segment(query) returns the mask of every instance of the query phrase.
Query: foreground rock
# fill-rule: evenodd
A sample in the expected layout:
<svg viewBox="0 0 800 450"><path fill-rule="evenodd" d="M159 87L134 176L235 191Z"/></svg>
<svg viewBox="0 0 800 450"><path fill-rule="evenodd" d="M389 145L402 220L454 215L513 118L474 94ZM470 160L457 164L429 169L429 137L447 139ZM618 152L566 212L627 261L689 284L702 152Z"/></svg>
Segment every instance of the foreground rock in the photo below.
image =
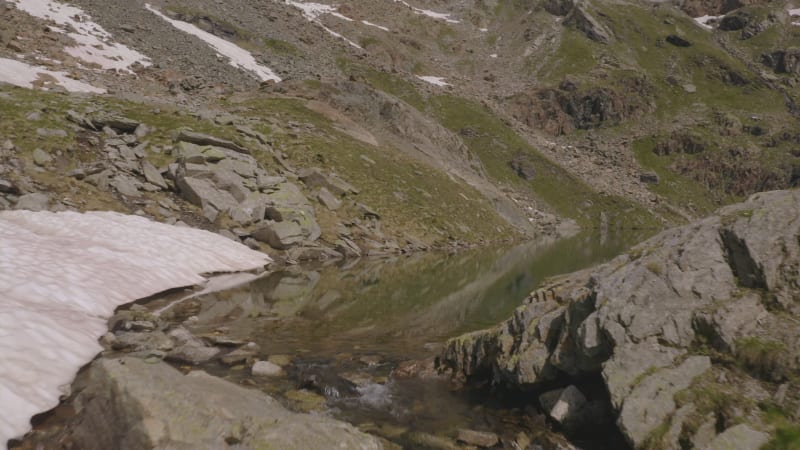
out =
<svg viewBox="0 0 800 450"><path fill-rule="evenodd" d="M678 439L699 449L713 442L727 442L733 434L742 449L758 448L781 423L795 423L800 417L800 393L796 384L788 397L782 394L781 420L765 415L757 405L769 400L798 371L800 330L795 319L800 315L798 272L800 265L800 191L779 191L757 194L744 203L723 208L716 215L690 225L666 231L599 268L566 276L533 293L508 321L494 329L473 333L450 341L440 361L467 378L488 378L522 388L601 375L620 429L631 445L637 448L679 448ZM547 411L556 421L565 416L558 411ZM708 440L697 437L706 431ZM741 422L748 426L732 429Z"/></svg>
<svg viewBox="0 0 800 450"><path fill-rule="evenodd" d="M164 363L150 364L140 359L127 357L119 359L99 359L89 370L88 387L76 397L78 412L72 435L78 448L90 449L193 448L279 448L283 449L318 448L379 449L383 446L377 439L361 432L349 425L326 417L292 413L266 394L243 388L200 371L184 375Z"/></svg>

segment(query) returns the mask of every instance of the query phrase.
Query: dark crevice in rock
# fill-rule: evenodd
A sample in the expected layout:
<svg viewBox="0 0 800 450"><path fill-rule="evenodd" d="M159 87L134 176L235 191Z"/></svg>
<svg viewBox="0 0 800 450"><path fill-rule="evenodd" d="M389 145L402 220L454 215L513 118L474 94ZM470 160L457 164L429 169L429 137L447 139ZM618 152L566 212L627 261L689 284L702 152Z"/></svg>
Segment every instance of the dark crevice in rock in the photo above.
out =
<svg viewBox="0 0 800 450"><path fill-rule="evenodd" d="M745 241L735 234L735 232L729 229L721 229L720 234L727 260L734 274L739 281L740 285L747 288L760 289L767 289L767 285L763 270L759 263L755 261L752 257Z"/></svg>

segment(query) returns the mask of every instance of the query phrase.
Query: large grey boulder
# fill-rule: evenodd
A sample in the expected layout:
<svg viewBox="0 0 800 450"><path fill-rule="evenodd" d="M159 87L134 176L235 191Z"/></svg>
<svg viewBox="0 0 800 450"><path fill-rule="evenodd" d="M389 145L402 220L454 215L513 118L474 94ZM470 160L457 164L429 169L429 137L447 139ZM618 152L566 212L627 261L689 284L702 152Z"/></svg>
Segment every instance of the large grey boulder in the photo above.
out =
<svg viewBox="0 0 800 450"><path fill-rule="evenodd" d="M185 129L182 129L177 136L177 141L186 142L202 146L212 146L226 148L240 153L249 154L250 152L248 149L228 140L200 133Z"/></svg>
<svg viewBox="0 0 800 450"><path fill-rule="evenodd" d="M256 239L267 244L276 249L282 250L287 249L303 241L304 235L302 228L296 221L290 221L274 222L268 221L262 223L261 227L252 232L252 236Z"/></svg>
<svg viewBox="0 0 800 450"><path fill-rule="evenodd" d="M137 358L126 357L117 359L98 359L88 371L88 387L76 397L77 416L72 435L75 446L88 450L157 448L162 449L245 449L268 448L293 449L324 448L379 449L383 447L377 438L364 434L350 425L327 417L292 413L263 392L247 389L199 371L184 375L164 363L149 364Z"/></svg>
<svg viewBox="0 0 800 450"><path fill-rule="evenodd" d="M657 429L668 429L680 406L673 397L703 379L705 389L724 391L725 383L702 376L710 371L725 372L726 367L713 366L707 356L697 353L703 344L737 359L748 372L753 383L780 382L800 365L800 330L792 318L800 313L800 239L800 190L759 193L740 204L725 207L706 219L660 233L627 253L596 268L557 278L535 292L500 326L449 340L440 362L467 378L490 374L494 381L523 387L540 386L569 376L578 379L599 374L605 382L619 428L636 449L643 446ZM744 413L752 429L764 429L766 425L758 423L759 412ZM697 410L686 414L697 416L709 413Z"/></svg>

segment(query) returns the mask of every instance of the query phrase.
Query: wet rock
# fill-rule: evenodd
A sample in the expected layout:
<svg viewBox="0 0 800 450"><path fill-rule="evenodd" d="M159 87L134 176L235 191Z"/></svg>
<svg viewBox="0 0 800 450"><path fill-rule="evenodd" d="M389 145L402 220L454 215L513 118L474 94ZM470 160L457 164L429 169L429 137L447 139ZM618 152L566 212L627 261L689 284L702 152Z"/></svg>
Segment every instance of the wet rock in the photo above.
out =
<svg viewBox="0 0 800 450"><path fill-rule="evenodd" d="M220 359L225 365L232 366L246 363L254 358L257 354L259 350L258 346L246 344L222 356Z"/></svg>
<svg viewBox="0 0 800 450"><path fill-rule="evenodd" d="M50 198L47 194L41 193L30 193L20 196L14 208L18 210L43 211L48 209L50 202Z"/></svg>
<svg viewBox="0 0 800 450"><path fill-rule="evenodd" d="M288 355L269 355L268 361L272 363L281 367L285 367L291 364L291 357Z"/></svg>
<svg viewBox="0 0 800 450"><path fill-rule="evenodd" d="M179 132L177 139L179 141L186 142L202 146L211 146L220 147L232 150L239 153L250 154L249 150L231 141L200 133L184 129Z"/></svg>
<svg viewBox="0 0 800 450"><path fill-rule="evenodd" d="M174 345L171 339L162 332L158 331L145 333L128 331L119 331L114 334L114 339L110 343L111 348L115 350L140 351L152 350L165 351L169 351L173 349Z"/></svg>
<svg viewBox="0 0 800 450"><path fill-rule="evenodd" d="M280 366L269 361L256 361L251 370L252 375L254 376L275 377L282 376L284 373Z"/></svg>
<svg viewBox="0 0 800 450"><path fill-rule="evenodd" d="M305 412L319 411L325 406L325 397L305 389L300 389L298 390L294 390L288 391L285 395L294 409Z"/></svg>
<svg viewBox="0 0 800 450"><path fill-rule="evenodd" d="M279 448L283 449L340 448L381 449L378 439L360 432L350 425L324 416L313 416L289 412L274 399L259 391L247 389L202 372L193 372L185 376L163 363L150 364L135 358L114 359L101 359L93 363L88 373L88 387L78 395L79 412L72 425L71 439L77 447L88 450L158 448L228 448L235 443L236 448Z"/></svg>
<svg viewBox="0 0 800 450"><path fill-rule="evenodd" d="M189 331L181 327L179 327L169 332L169 337L174 341L174 347L167 355L167 359L184 363L195 365L205 362L215 357L220 351L218 348L206 346L204 342L190 333Z"/></svg>
<svg viewBox="0 0 800 450"><path fill-rule="evenodd" d="M484 448L489 448L494 446L499 443L499 438L496 433L482 431L478 431L467 429L459 429L458 431L457 440L466 444Z"/></svg>
<svg viewBox="0 0 800 450"><path fill-rule="evenodd" d="M454 450L460 447L451 439L446 437L418 431L413 431L403 435L406 441L415 447L444 450Z"/></svg>

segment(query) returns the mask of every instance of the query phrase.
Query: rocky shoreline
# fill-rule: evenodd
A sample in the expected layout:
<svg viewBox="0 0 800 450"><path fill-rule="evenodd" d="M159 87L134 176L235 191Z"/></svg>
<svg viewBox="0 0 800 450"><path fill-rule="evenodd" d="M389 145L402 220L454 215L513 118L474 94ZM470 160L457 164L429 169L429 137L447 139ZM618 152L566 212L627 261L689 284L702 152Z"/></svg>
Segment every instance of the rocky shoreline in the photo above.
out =
<svg viewBox="0 0 800 450"><path fill-rule="evenodd" d="M725 207L709 218L659 234L621 256L596 268L560 277L532 294L508 321L495 328L465 335L449 341L438 362L468 382L487 381L515 389L541 391L537 404L569 432L604 415L611 417L632 448L668 448L757 449L769 442L777 447L792 444L800 417L800 386L797 375L800 367L798 314L800 251L800 190L767 192L754 195L744 203ZM601 379L607 396L591 396L581 383L587 379Z"/></svg>

